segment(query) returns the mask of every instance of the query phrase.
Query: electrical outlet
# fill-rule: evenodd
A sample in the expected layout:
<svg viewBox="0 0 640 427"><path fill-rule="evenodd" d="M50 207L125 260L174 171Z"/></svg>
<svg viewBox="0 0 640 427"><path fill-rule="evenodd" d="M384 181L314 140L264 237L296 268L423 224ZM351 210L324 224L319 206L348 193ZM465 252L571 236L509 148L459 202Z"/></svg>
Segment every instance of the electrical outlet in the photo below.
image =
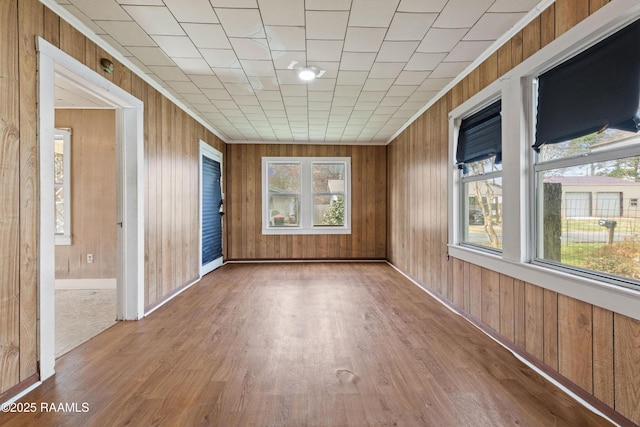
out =
<svg viewBox="0 0 640 427"><path fill-rule="evenodd" d="M87 254L87 263L93 263L94 260L93 255L94 254Z"/></svg>

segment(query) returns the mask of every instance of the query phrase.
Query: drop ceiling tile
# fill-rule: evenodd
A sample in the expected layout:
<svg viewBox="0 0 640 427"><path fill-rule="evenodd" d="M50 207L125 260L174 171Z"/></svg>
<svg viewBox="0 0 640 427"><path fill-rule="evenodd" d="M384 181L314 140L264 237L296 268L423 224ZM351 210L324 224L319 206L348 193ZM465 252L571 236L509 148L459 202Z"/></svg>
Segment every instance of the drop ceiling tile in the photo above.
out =
<svg viewBox="0 0 640 427"><path fill-rule="evenodd" d="M258 8L258 4L257 4L256 0L209 0L214 7L219 8L217 7L226 8ZM185 0L178 0L183 1Z"/></svg>
<svg viewBox="0 0 640 427"><path fill-rule="evenodd" d="M248 77L274 77L276 76L272 61L256 60L244 60L239 60L245 72Z"/></svg>
<svg viewBox="0 0 640 427"><path fill-rule="evenodd" d="M376 53L343 52L340 64L340 70L353 71L368 71L372 66L376 57Z"/></svg>
<svg viewBox="0 0 640 427"><path fill-rule="evenodd" d="M155 46L154 42L142 29L138 24L132 21L96 21L96 24L100 26L106 33L111 35L121 46Z"/></svg>
<svg viewBox="0 0 640 427"><path fill-rule="evenodd" d="M272 126L283 125L287 125L287 128L289 123L287 116L282 116L284 117L271 117L269 118L269 122ZM278 126L279 129L283 129L285 127L281 126Z"/></svg>
<svg viewBox="0 0 640 427"><path fill-rule="evenodd" d="M235 101L231 100L224 100L220 101L217 101L215 104L225 116L233 115L234 110L235 111L240 111Z"/></svg>
<svg viewBox="0 0 640 427"><path fill-rule="evenodd" d="M373 101L378 102L382 100L386 94L386 89L383 91L372 91L368 90L364 91L360 94L359 100L362 101Z"/></svg>
<svg viewBox="0 0 640 427"><path fill-rule="evenodd" d="M418 41L384 41L376 59L376 62L407 62L411 57L419 43Z"/></svg>
<svg viewBox="0 0 640 427"><path fill-rule="evenodd" d="M163 51L171 58L201 58L200 52L196 48L189 37L185 36L153 36L154 40Z"/></svg>
<svg viewBox="0 0 640 427"><path fill-rule="evenodd" d="M465 35L469 31L466 28L456 29L431 28L427 33L417 49L418 52L449 52Z"/></svg>
<svg viewBox="0 0 640 427"><path fill-rule="evenodd" d="M350 10L351 4L351 0L305 0L305 6L306 10Z"/></svg>
<svg viewBox="0 0 640 427"><path fill-rule="evenodd" d="M432 26L439 28L471 28L486 11L495 0L476 0L472 1L464 0L449 0L440 14Z"/></svg>
<svg viewBox="0 0 640 427"><path fill-rule="evenodd" d="M436 68L430 75L430 78L453 78L459 75L471 62L441 62Z"/></svg>
<svg viewBox="0 0 640 427"><path fill-rule="evenodd" d="M357 52L378 52L386 34L386 28L374 28L352 27L347 27L346 37L344 45L344 51Z"/></svg>
<svg viewBox="0 0 640 427"><path fill-rule="evenodd" d="M174 66L149 66L150 70L160 78L166 81L190 81L189 77L179 68Z"/></svg>
<svg viewBox="0 0 640 427"><path fill-rule="evenodd" d="M122 8L118 3L113 0L104 0L96 3L94 0L74 0L73 5L92 20L128 21L132 19Z"/></svg>
<svg viewBox="0 0 640 427"><path fill-rule="evenodd" d="M230 41L239 59L260 60L267 60L271 61L271 54L266 39L231 38Z"/></svg>
<svg viewBox="0 0 640 427"><path fill-rule="evenodd" d="M319 78L312 81L308 83L308 91L334 91L336 83L336 79L324 78Z"/></svg>
<svg viewBox="0 0 640 427"><path fill-rule="evenodd" d="M285 105L285 106L289 107L290 106L306 106L307 104L307 98L305 97L293 97L283 96L283 101Z"/></svg>
<svg viewBox="0 0 640 427"><path fill-rule="evenodd" d="M488 10L488 12L523 12L525 13L533 9L539 2L539 0L496 0Z"/></svg>
<svg viewBox="0 0 640 427"><path fill-rule="evenodd" d="M293 96L302 97L307 96L307 88L306 84L298 84L294 85L290 84L280 85L282 96Z"/></svg>
<svg viewBox="0 0 640 427"><path fill-rule="evenodd" d="M184 30L191 39L195 46L199 48L208 48L231 49L232 47L223 29L221 24L193 23L183 23L182 26Z"/></svg>
<svg viewBox="0 0 640 427"><path fill-rule="evenodd" d="M366 82L363 88L363 91L385 91L389 89L393 83L395 79L373 79L369 78Z"/></svg>
<svg viewBox="0 0 640 427"><path fill-rule="evenodd" d="M256 92L256 97L261 101L280 101L281 99L281 93L278 91L272 90L274 91L265 90L263 91Z"/></svg>
<svg viewBox="0 0 640 427"><path fill-rule="evenodd" d="M406 111L408 111L414 113L421 109L421 108L425 106L426 102L416 101L418 102L405 101L401 107L400 105L399 110Z"/></svg>
<svg viewBox="0 0 640 427"><path fill-rule="evenodd" d="M234 50L218 49L199 49L203 57L211 67L216 68L240 68L241 65L236 56Z"/></svg>
<svg viewBox="0 0 640 427"><path fill-rule="evenodd" d="M69 4L70 5L62 5L65 9L77 18L91 30L100 35L106 32L99 26L88 16L79 9L73 5ZM125 18L124 20L130 21L132 19L123 11ZM98 18L101 20L108 20L108 18Z"/></svg>
<svg viewBox="0 0 640 427"><path fill-rule="evenodd" d="M147 5L164 6L164 3L160 0L116 0L116 2L122 5Z"/></svg>
<svg viewBox="0 0 640 427"><path fill-rule="evenodd" d="M387 96L378 104L382 107L392 106L395 107L400 107L403 103L403 102L407 100L408 97L404 96L397 97L393 96Z"/></svg>
<svg viewBox="0 0 640 427"><path fill-rule="evenodd" d="M451 80L450 78L433 78L430 76L419 86L418 90L423 91L438 91L444 88Z"/></svg>
<svg viewBox="0 0 640 427"><path fill-rule="evenodd" d="M206 103L194 103L194 108L195 108L201 113L207 113L218 112L219 110L212 103L208 102Z"/></svg>
<svg viewBox="0 0 640 427"><path fill-rule="evenodd" d="M345 36L349 12L335 11L306 11L306 39L332 40L343 40Z"/></svg>
<svg viewBox="0 0 640 427"><path fill-rule="evenodd" d="M403 97L401 96L407 97L414 93L419 86L417 85L393 85L387 93L386 97Z"/></svg>
<svg viewBox="0 0 640 427"><path fill-rule="evenodd" d="M381 62L375 62L372 67L368 77L373 78L396 78L403 69L406 64L405 62Z"/></svg>
<svg viewBox="0 0 640 427"><path fill-rule="evenodd" d="M448 62L473 61L493 43L492 41L460 41L450 52L444 60Z"/></svg>
<svg viewBox="0 0 640 427"><path fill-rule="evenodd" d="M147 66L158 65L163 65L170 66L175 64L169 58L160 48L156 47L128 47L127 49L140 61Z"/></svg>
<svg viewBox="0 0 640 427"><path fill-rule="evenodd" d="M308 91L308 95L307 95L310 102L330 102L333 98L333 94L332 92L320 91Z"/></svg>
<svg viewBox="0 0 640 427"><path fill-rule="evenodd" d="M209 101L207 97L200 93L198 94L185 94L183 95L183 99L191 104L195 109L195 104L205 103Z"/></svg>
<svg viewBox="0 0 640 427"><path fill-rule="evenodd" d="M193 83L194 83L199 87L203 89L221 89L223 86L219 79L215 76L194 76L190 75L189 77Z"/></svg>
<svg viewBox="0 0 640 427"><path fill-rule="evenodd" d="M421 41L435 20L437 16L436 14L415 13L395 13L393 19L384 40L399 41L409 41L414 40Z"/></svg>
<svg viewBox="0 0 640 427"><path fill-rule="evenodd" d="M427 77L431 74L431 71L402 71L398 77L395 82L396 85L418 85L422 84Z"/></svg>
<svg viewBox="0 0 640 427"><path fill-rule="evenodd" d="M132 62L133 65L137 67L143 72L147 74L153 74L149 68L144 64L136 57L130 56L126 56L127 59ZM172 64L163 64L166 65L174 65Z"/></svg>
<svg viewBox="0 0 640 427"><path fill-rule="evenodd" d="M313 65L313 61L340 61L343 43L342 41L324 40L307 40L307 59L309 63L308 65Z"/></svg>
<svg viewBox="0 0 640 427"><path fill-rule="evenodd" d="M181 68L186 74L191 75L212 75L213 72L208 64L204 59L200 58L173 58L173 60L177 66Z"/></svg>
<svg viewBox="0 0 640 427"><path fill-rule="evenodd" d="M239 68L214 68L213 71L217 75L221 82L226 83L248 83L248 80L243 70Z"/></svg>
<svg viewBox="0 0 640 427"><path fill-rule="evenodd" d="M276 77L262 77L252 76L248 78L249 82L252 86L255 91L276 91L279 89L279 85L278 81Z"/></svg>
<svg viewBox="0 0 640 427"><path fill-rule="evenodd" d="M365 82L369 74L367 71L350 71L340 70L338 74L337 83L339 85L363 85Z"/></svg>
<svg viewBox="0 0 640 427"><path fill-rule="evenodd" d="M228 92L232 95L253 95L254 93L253 89L250 84L242 83L225 83L224 85Z"/></svg>
<svg viewBox="0 0 640 427"><path fill-rule="evenodd" d="M469 31L465 36L463 40L496 40L524 16L524 13L488 13L483 15L473 27Z"/></svg>
<svg viewBox="0 0 640 427"><path fill-rule="evenodd" d="M294 70L276 70L276 74L280 85L287 84L299 84L301 81Z"/></svg>
<svg viewBox="0 0 640 427"><path fill-rule="evenodd" d="M182 23L215 23L219 22L210 2L207 0L164 0L164 2L177 20Z"/></svg>
<svg viewBox="0 0 640 427"><path fill-rule="evenodd" d="M122 6L149 35L184 35L185 33L171 13L166 7L148 6Z"/></svg>
<svg viewBox="0 0 640 427"><path fill-rule="evenodd" d="M336 85L334 97L358 97L362 91L363 85Z"/></svg>
<svg viewBox="0 0 640 427"><path fill-rule="evenodd" d="M214 101L223 100L232 100L232 98L228 91L225 89L202 89L202 93L208 98Z"/></svg>
<svg viewBox="0 0 640 427"><path fill-rule="evenodd" d="M326 71L321 78L333 78L331 79L337 78L339 68L340 64L339 62L317 61L311 64L320 70Z"/></svg>
<svg viewBox="0 0 640 427"><path fill-rule="evenodd" d="M216 9L216 13L228 37L266 38L263 28L262 20L258 9Z"/></svg>
<svg viewBox="0 0 640 427"><path fill-rule="evenodd" d="M305 26L304 0L259 0L260 12L265 25Z"/></svg>
<svg viewBox="0 0 640 427"><path fill-rule="evenodd" d="M184 94L197 94L201 93L200 89L191 81L185 82L179 81L174 82L167 82L169 86L179 93Z"/></svg>
<svg viewBox="0 0 640 427"><path fill-rule="evenodd" d="M332 104L332 102L323 102L315 101L309 103L309 108L310 112L319 111L325 111L328 117L328 112L330 111Z"/></svg>
<svg viewBox="0 0 640 427"><path fill-rule="evenodd" d="M306 65L306 53L303 51L271 51L274 67L281 70L288 69L289 65L294 61L298 62L297 66L302 66Z"/></svg>
<svg viewBox="0 0 640 427"><path fill-rule="evenodd" d="M284 105L283 101L261 101L260 103L265 111L272 110L284 110Z"/></svg>
<svg viewBox="0 0 640 427"><path fill-rule="evenodd" d="M260 104L257 98L253 95L234 95L233 98L234 100L240 107L244 112L243 106L259 106Z"/></svg>
<svg viewBox="0 0 640 427"><path fill-rule="evenodd" d="M437 93L437 91L417 91L409 97L409 101L414 102L421 102L425 103L431 100Z"/></svg>
<svg viewBox="0 0 640 427"><path fill-rule="evenodd" d="M390 115L394 113L398 108L399 107L389 106L380 106L375 110L376 114L386 114Z"/></svg>
<svg viewBox="0 0 640 427"><path fill-rule="evenodd" d="M432 70L446 57L447 53L422 53L416 52L407 63L404 70L411 71Z"/></svg>
<svg viewBox="0 0 640 427"><path fill-rule="evenodd" d="M302 51L306 48L305 31L305 27L285 26L265 26L265 30L270 49L280 51L282 50L287 51L293 51L298 50Z"/></svg>
<svg viewBox="0 0 640 427"><path fill-rule="evenodd" d="M387 27L389 26L400 0L352 0L352 7L349 22L349 26L371 27Z"/></svg>
<svg viewBox="0 0 640 427"><path fill-rule="evenodd" d="M441 12L448 0L431 0L427 1L423 0L402 0L398 7L398 12L428 12L437 13ZM504 0L509 1L511 0Z"/></svg>

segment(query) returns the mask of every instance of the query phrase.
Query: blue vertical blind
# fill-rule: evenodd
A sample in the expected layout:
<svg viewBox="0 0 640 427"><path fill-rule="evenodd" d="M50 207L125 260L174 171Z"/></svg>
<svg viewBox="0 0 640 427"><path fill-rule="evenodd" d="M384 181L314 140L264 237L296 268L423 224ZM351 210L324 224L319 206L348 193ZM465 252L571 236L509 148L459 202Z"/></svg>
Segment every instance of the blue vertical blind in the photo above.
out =
<svg viewBox="0 0 640 427"><path fill-rule="evenodd" d="M206 265L222 256L222 222L220 212L222 197L220 180L221 176L220 163L205 156L202 156L202 243L202 265Z"/></svg>
<svg viewBox="0 0 640 427"><path fill-rule="evenodd" d="M495 163L500 163L502 158L501 109L501 99L462 120L459 131L457 148L456 153L456 163L459 168L466 172L466 165L478 161L484 160L496 155Z"/></svg>
<svg viewBox="0 0 640 427"><path fill-rule="evenodd" d="M569 60L539 76L538 81L538 100L536 138L533 148L537 151L544 144L552 144L581 137L606 128L611 128L637 132L640 126L640 20L630 25Z"/></svg>

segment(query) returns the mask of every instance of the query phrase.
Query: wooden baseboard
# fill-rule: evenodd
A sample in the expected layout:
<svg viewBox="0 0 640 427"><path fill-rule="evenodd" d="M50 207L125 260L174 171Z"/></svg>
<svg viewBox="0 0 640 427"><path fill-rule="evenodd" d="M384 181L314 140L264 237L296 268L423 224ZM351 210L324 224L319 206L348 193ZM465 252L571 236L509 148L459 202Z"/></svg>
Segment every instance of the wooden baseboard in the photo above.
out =
<svg viewBox="0 0 640 427"><path fill-rule="evenodd" d="M12 387L0 394L0 404L5 402L11 399L31 387L38 382L40 378L39 373L37 373L32 375L16 385Z"/></svg>

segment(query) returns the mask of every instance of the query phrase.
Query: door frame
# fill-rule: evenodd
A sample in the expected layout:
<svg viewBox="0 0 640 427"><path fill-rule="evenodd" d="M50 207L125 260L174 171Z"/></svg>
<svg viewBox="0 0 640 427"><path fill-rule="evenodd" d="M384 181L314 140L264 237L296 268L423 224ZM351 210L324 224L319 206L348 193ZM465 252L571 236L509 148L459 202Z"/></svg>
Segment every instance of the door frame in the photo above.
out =
<svg viewBox="0 0 640 427"><path fill-rule="evenodd" d="M203 156L215 161L219 162L221 176L220 181L222 201L224 200L223 171L223 154L205 142L201 140L199 142L199 199L200 207L199 230L199 273L201 277L219 267L223 264L223 256L209 263L205 266L202 265L202 260L203 256L202 251L202 238L203 226L202 222L203 218L203 205L202 201L203 195L203 181L202 177L203 171ZM224 222L222 218L222 229L224 234Z"/></svg>
<svg viewBox="0 0 640 427"><path fill-rule="evenodd" d="M55 79L56 73L71 81L81 89L111 105L116 111L117 205L117 222L122 226L117 228L117 319L122 320L135 320L144 317L144 163L143 102L78 61L39 36L37 40L38 58L38 138L40 187L38 236L39 240L39 280L38 284L39 302L39 324L38 328L40 381L44 380L55 374L55 281L54 192L53 142L55 125Z"/></svg>

